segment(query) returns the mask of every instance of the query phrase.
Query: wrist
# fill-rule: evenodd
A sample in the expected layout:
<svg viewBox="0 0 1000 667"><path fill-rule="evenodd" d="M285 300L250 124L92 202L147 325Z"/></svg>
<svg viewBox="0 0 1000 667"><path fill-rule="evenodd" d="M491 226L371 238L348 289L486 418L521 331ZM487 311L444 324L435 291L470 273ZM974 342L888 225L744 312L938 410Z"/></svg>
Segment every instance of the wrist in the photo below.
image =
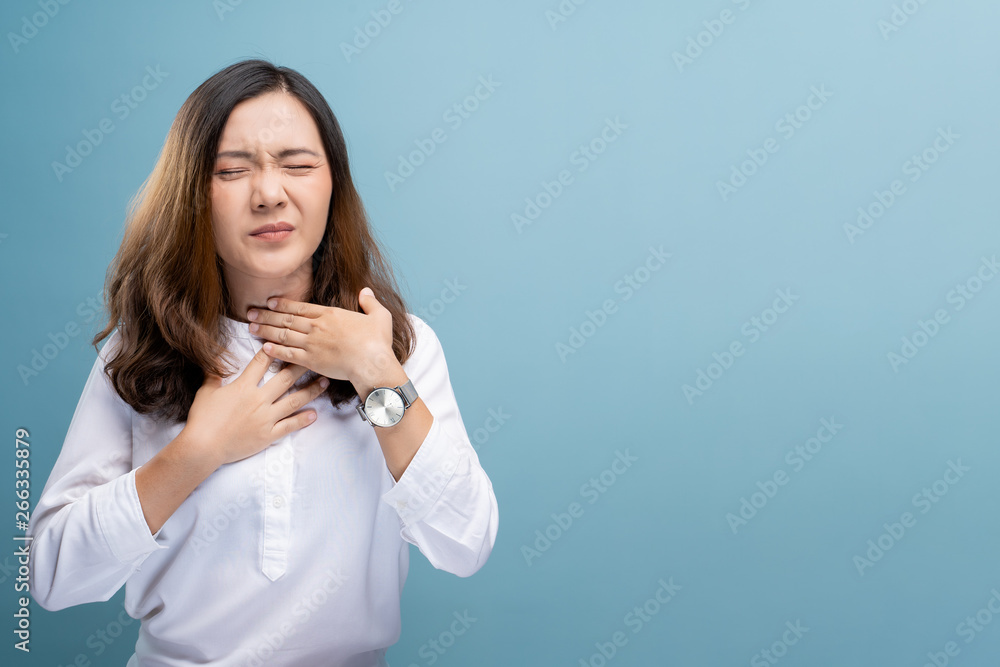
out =
<svg viewBox="0 0 1000 667"><path fill-rule="evenodd" d="M214 446L211 438L207 438L193 430L189 426L185 426L175 439L168 444L167 449L178 458L206 477L220 467L224 462L222 458L221 448Z"/></svg>
<svg viewBox="0 0 1000 667"><path fill-rule="evenodd" d="M362 401L374 388L384 386L395 387L406 382L407 378L405 371L391 350L382 350L367 356L361 364L354 370L349 379Z"/></svg>

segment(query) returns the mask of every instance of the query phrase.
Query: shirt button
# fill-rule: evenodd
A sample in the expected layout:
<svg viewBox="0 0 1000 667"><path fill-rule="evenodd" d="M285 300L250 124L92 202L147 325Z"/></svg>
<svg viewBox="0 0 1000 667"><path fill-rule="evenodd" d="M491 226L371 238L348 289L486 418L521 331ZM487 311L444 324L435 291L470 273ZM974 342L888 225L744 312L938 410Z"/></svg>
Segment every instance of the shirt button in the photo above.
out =
<svg viewBox="0 0 1000 667"><path fill-rule="evenodd" d="M283 506L284 502L284 500L282 496L275 496L273 500L273 504L275 508L279 508Z"/></svg>
<svg viewBox="0 0 1000 667"><path fill-rule="evenodd" d="M281 362L277 360L276 360L269 365L269 371L274 372L274 373L278 372L281 366Z"/></svg>

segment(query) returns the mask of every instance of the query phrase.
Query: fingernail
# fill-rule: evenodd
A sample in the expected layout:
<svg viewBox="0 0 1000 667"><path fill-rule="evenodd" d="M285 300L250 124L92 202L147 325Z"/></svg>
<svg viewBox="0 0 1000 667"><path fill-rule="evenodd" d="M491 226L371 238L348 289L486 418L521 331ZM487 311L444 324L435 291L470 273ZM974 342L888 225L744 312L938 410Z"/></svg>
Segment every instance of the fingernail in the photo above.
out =
<svg viewBox="0 0 1000 667"><path fill-rule="evenodd" d="M320 380L320 386L324 388L328 387L330 382L328 378L325 377Z"/></svg>
<svg viewBox="0 0 1000 667"><path fill-rule="evenodd" d="M247 315L248 319L248 320L252 321L256 319L257 315L257 311L255 310L250 310Z"/></svg>

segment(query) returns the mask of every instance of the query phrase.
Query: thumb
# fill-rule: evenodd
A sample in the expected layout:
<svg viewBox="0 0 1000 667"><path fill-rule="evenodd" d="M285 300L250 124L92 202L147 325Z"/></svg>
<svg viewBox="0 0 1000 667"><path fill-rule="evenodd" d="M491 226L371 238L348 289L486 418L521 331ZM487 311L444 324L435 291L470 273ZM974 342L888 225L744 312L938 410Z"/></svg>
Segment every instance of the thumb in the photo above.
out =
<svg viewBox="0 0 1000 667"><path fill-rule="evenodd" d="M366 286L360 291L359 298L359 304L367 315L369 314L378 302L372 289Z"/></svg>

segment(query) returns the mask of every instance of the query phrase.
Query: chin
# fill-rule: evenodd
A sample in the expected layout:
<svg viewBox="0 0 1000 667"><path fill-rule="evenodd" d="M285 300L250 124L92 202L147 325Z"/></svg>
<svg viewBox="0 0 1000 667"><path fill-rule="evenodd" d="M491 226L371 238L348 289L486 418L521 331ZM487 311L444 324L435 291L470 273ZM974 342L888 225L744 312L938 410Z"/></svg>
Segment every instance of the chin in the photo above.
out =
<svg viewBox="0 0 1000 667"><path fill-rule="evenodd" d="M281 278L289 275L301 268L304 262L310 261L311 257L306 255L304 258L296 256L294 259L289 259L287 255L282 254L281 256L261 257L259 261L245 267L245 272L259 278Z"/></svg>

